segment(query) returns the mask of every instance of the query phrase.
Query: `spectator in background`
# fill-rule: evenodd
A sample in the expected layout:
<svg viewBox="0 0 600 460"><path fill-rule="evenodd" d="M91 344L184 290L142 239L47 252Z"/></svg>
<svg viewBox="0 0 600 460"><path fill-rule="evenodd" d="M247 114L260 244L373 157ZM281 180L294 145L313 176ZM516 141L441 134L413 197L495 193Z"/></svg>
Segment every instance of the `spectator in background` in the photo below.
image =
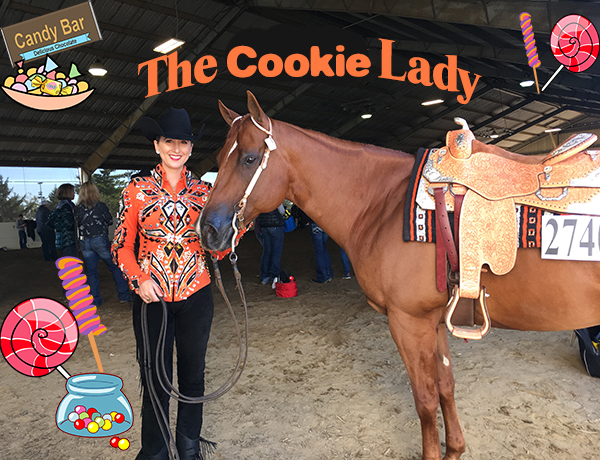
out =
<svg viewBox="0 0 600 460"><path fill-rule="evenodd" d="M344 274L341 279L351 279L350 264L349 259L344 249L340 247L341 257L343 266Z"/></svg>
<svg viewBox="0 0 600 460"><path fill-rule="evenodd" d="M24 221L22 213L21 215L20 213L16 222L16 227L18 232L20 248L23 249L27 249L27 242L26 225Z"/></svg>
<svg viewBox="0 0 600 460"><path fill-rule="evenodd" d="M280 262L282 253L284 236L284 221L283 216L285 212L283 205L281 205L276 209L268 213L259 214L255 221L260 227L260 234L262 237L263 251L261 259L260 271L261 285L271 284L274 290L275 284L278 280L280 268Z"/></svg>
<svg viewBox="0 0 600 460"><path fill-rule="evenodd" d="M311 240L313 245L315 255L317 276L315 279L311 279L311 282L323 284L331 281L333 277L333 272L331 260L327 248L328 235L311 219L310 222Z"/></svg>
<svg viewBox="0 0 600 460"><path fill-rule="evenodd" d="M118 291L118 297L121 303L125 303L131 300L128 285L121 271L113 261L111 253L111 244L108 237L108 227L113 224L113 219L106 204L100 201L101 197L97 186L91 182L86 182L81 186L78 203L75 209L75 215L80 237L81 250L85 263L86 273L91 293L94 299L94 305L99 306L103 303L99 290L98 267L99 259L103 260L107 267L111 272Z"/></svg>
<svg viewBox="0 0 600 460"><path fill-rule="evenodd" d="M41 239L43 256L45 261L54 261L58 258L55 243L55 231L46 224L50 215L50 211L48 207L49 202L47 200L43 200L36 213L36 230Z"/></svg>
<svg viewBox="0 0 600 460"><path fill-rule="evenodd" d="M72 201L75 195L75 190L73 185L67 183L60 186L57 192L57 196L60 201L56 208L51 213L48 220L47 225L56 230L56 248L61 250L62 257L69 256L75 257L77 253L74 214L74 209L75 205Z"/></svg>

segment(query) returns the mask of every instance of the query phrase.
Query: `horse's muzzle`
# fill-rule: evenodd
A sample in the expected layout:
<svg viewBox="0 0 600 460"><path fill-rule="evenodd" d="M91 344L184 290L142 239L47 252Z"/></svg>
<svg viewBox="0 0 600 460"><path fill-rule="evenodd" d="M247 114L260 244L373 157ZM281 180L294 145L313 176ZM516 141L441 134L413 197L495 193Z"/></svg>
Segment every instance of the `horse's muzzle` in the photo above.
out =
<svg viewBox="0 0 600 460"><path fill-rule="evenodd" d="M231 239L233 235L233 229L231 225L233 214L227 215L223 213L215 212L207 212L205 209L196 225L196 231L200 236L202 245L205 250L214 251L222 251L228 249L231 244Z"/></svg>

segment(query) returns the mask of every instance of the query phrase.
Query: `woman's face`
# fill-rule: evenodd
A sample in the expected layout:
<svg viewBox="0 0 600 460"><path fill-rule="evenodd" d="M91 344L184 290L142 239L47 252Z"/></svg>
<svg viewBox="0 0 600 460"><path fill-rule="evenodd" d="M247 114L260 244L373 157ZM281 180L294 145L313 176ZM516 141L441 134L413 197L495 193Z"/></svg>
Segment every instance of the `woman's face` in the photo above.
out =
<svg viewBox="0 0 600 460"><path fill-rule="evenodd" d="M193 144L192 141L166 138L161 136L158 141L154 141L155 149L159 152L162 162L164 168L176 170L181 170L189 158L191 154Z"/></svg>

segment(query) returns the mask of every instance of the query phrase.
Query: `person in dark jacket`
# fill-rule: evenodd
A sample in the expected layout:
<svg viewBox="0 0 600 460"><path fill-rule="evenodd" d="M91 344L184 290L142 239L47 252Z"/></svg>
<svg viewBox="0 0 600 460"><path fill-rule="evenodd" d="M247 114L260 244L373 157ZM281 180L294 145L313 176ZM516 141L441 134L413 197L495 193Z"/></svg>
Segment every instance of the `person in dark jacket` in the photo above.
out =
<svg viewBox="0 0 600 460"><path fill-rule="evenodd" d="M20 214L16 222L16 227L18 232L20 248L23 249L27 249L27 240L26 225L22 214Z"/></svg>
<svg viewBox="0 0 600 460"><path fill-rule="evenodd" d="M86 182L81 186L78 203L74 210L79 231L81 251L84 259L88 284L96 306L100 306L102 302L99 288L98 269L98 263L101 258L111 272L116 285L120 302L125 303L130 301L130 293L128 285L120 269L113 261L111 251L111 244L108 237L108 227L113 224L113 219L106 204L100 201L101 197L97 186L91 182Z"/></svg>
<svg viewBox="0 0 600 460"><path fill-rule="evenodd" d="M283 216L285 212L283 205L281 205L276 209L268 213L261 213L254 222L260 226L263 243L263 250L260 269L261 285L272 284L272 288L275 288L275 284L278 280L280 268L280 263L283 246L284 234L284 223Z"/></svg>
<svg viewBox="0 0 600 460"><path fill-rule="evenodd" d="M56 230L56 248L61 250L62 257L69 256L77 257L77 255L74 214L74 209L75 205L72 201L75 195L74 186L71 184L63 184L58 188L57 195L60 201L56 208L51 213L48 220L47 225Z"/></svg>
<svg viewBox="0 0 600 460"><path fill-rule="evenodd" d="M46 224L48 220L51 212L48 207L49 202L47 200L43 200L36 213L36 230L41 239L43 256L45 261L54 261L58 258L55 243L55 231Z"/></svg>

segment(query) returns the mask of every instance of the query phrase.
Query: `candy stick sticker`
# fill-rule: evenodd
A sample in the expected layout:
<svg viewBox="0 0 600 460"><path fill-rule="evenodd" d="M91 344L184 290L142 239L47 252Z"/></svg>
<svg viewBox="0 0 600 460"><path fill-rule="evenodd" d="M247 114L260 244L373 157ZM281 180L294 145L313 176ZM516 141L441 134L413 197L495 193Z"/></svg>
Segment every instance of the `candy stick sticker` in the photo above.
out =
<svg viewBox="0 0 600 460"><path fill-rule="evenodd" d="M594 64L598 55L599 49L599 39L597 30L591 22L585 17L578 15L568 15L559 20L554 27L550 39L551 48L554 56L561 65L544 86L542 89L543 92L560 71L565 67L570 71L578 73L586 70Z"/></svg>
<svg viewBox="0 0 600 460"><path fill-rule="evenodd" d="M75 318L67 308L58 302L48 298L33 298L21 303L11 310L2 325L0 336L1 351L8 363L16 370L24 375L40 377L48 374L56 368L66 379L71 376L60 366L68 360L75 350L79 337Z"/></svg>
<svg viewBox="0 0 600 460"><path fill-rule="evenodd" d="M103 369L94 336L104 334L107 328L100 323L100 319L96 312L96 308L93 304L93 298L90 294L90 287L86 285L87 279L86 275L82 274L82 266L83 262L79 259L74 257L62 257L56 261L56 266L59 270L59 278L63 281L62 285L66 292L66 296L69 301L69 305L76 319L81 334L87 335L98 366L99 371L102 373Z"/></svg>
<svg viewBox="0 0 600 460"><path fill-rule="evenodd" d="M520 13L520 25L521 27L528 60L528 65L533 68L537 91L539 95L540 92L537 75L536 68L540 66L541 62L538 57L531 20L531 15L526 12Z"/></svg>

